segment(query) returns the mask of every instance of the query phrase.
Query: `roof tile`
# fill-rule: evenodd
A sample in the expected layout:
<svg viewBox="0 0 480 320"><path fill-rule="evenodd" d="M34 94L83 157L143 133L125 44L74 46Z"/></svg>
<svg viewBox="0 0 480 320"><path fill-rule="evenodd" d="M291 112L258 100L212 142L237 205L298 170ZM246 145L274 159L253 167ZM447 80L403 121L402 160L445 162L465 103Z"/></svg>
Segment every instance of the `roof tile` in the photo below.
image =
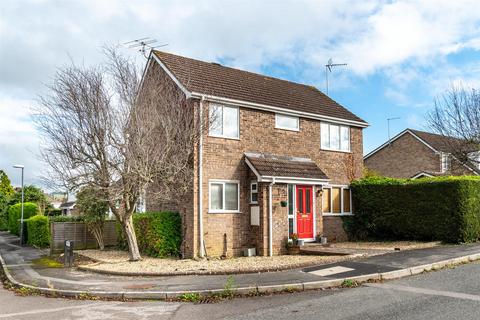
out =
<svg viewBox="0 0 480 320"><path fill-rule="evenodd" d="M217 63L210 63L159 51L152 51L162 62L189 91L209 95L260 104L330 117L359 122L366 125L366 122L312 86L292 82L237 69L223 66Z"/></svg>

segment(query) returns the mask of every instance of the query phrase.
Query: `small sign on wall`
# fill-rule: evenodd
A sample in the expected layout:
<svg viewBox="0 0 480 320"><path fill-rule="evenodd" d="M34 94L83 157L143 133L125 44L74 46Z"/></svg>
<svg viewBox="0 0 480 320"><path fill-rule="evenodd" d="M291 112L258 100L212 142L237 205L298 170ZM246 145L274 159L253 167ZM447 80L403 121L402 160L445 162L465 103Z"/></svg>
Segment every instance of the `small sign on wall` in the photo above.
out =
<svg viewBox="0 0 480 320"><path fill-rule="evenodd" d="M259 226L260 224L259 210L259 206L252 206L251 208L250 206L251 214L251 225L254 226Z"/></svg>

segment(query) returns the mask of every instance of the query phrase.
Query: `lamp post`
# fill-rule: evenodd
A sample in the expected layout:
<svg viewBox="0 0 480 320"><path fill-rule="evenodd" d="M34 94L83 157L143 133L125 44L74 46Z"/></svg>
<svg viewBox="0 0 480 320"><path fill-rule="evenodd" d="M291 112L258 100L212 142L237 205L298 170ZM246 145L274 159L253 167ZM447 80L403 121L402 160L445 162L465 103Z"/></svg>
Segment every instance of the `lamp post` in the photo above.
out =
<svg viewBox="0 0 480 320"><path fill-rule="evenodd" d="M14 165L13 168L20 169L21 169L21 216L20 223L21 221L20 232L20 245L23 245L23 230L24 210L24 166L22 165Z"/></svg>

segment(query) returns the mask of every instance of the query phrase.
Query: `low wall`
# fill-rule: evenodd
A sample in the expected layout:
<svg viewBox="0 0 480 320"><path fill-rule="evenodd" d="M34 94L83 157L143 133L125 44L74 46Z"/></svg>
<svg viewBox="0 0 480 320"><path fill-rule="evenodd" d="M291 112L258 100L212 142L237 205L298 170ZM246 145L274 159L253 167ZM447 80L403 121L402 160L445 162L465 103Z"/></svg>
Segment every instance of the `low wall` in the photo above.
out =
<svg viewBox="0 0 480 320"><path fill-rule="evenodd" d="M69 240L74 241L74 250L85 249L93 249L98 248L97 242L92 234L88 230L84 222L52 222L50 225L51 238L50 239L50 254L56 253L60 253L64 251L64 241ZM117 234L115 225L117 221L105 221L104 228L104 242L105 246L113 246L117 245Z"/></svg>

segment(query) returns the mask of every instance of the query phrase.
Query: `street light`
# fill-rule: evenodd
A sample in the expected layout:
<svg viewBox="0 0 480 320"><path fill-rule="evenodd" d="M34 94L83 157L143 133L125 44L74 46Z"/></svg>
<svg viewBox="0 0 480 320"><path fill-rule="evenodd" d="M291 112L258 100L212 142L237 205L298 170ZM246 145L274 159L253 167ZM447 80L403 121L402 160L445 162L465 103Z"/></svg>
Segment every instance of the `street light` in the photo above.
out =
<svg viewBox="0 0 480 320"><path fill-rule="evenodd" d="M20 245L23 245L23 228L24 208L24 166L22 165L13 165L13 168L21 169L21 215L20 238Z"/></svg>

